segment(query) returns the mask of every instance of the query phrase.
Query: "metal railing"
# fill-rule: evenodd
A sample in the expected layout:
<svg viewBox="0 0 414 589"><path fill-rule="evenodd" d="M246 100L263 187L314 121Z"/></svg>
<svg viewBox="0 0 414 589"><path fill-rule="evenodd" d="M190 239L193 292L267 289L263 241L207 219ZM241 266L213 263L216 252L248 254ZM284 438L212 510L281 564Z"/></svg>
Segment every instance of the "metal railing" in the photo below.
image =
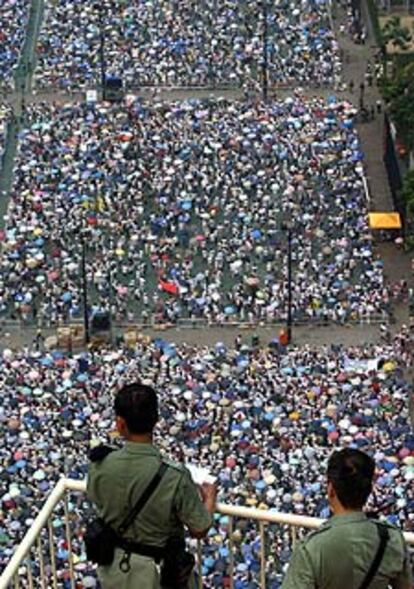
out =
<svg viewBox="0 0 414 589"><path fill-rule="evenodd" d="M18 546L0 578L0 589L12 587L16 589L23 588L59 589L62 585L61 578L69 579L71 589L75 589L76 577L74 552L73 547L74 541L72 533L70 511L67 491L78 492L84 494L86 490L86 482L62 478L55 486L30 528ZM234 588L235 558L234 533L234 519L254 521L258 526L260 545L260 566L259 581L261 589L266 589L266 566L267 562L266 545L266 526L275 524L288 527L292 546L296 543L299 529L314 529L319 527L324 520L317 518L245 507L235 506L219 503L216 509L221 516L227 516L228 562L230 581L230 589ZM57 506L63 499L63 517L62 521L64 528L65 558L59 557L56 544L53 515ZM197 551L198 555L199 587L202 587L201 567L202 563L202 543L198 542ZM407 544L414 546L414 533L404 533ZM48 554L44 554L47 548Z"/></svg>

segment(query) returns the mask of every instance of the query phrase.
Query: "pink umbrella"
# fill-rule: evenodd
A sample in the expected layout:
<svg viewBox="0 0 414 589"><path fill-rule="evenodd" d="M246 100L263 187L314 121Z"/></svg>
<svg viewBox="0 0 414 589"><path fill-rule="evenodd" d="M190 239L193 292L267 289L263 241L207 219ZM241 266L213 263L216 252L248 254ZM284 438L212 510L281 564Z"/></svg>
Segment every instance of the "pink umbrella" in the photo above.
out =
<svg viewBox="0 0 414 589"><path fill-rule="evenodd" d="M57 280L58 280L59 276L59 272L57 271L52 271L47 274L47 275L49 282L53 282Z"/></svg>
<svg viewBox="0 0 414 589"><path fill-rule="evenodd" d="M33 370L28 373L28 378L31 380L38 380L40 377L41 376L39 372L34 370Z"/></svg>

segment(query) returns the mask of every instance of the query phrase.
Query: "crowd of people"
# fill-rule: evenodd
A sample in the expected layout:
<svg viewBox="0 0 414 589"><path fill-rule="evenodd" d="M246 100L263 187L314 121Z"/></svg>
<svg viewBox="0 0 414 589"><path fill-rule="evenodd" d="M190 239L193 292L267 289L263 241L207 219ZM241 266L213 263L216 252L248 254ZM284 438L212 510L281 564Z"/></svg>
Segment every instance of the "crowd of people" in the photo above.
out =
<svg viewBox="0 0 414 589"><path fill-rule="evenodd" d="M5 142L6 140L8 123L9 123L12 112L11 106L6 103L0 102L0 170L2 165L5 148Z"/></svg>
<svg viewBox="0 0 414 589"><path fill-rule="evenodd" d="M21 134L14 186L2 239L1 272L3 286L0 298L0 310L24 321L41 318L43 324L55 324L81 315L81 261L85 252L90 305L110 311L114 320L176 322L181 318L202 319L210 322L275 320L287 318L289 239L291 243L293 316L297 319L324 319L344 322L387 313L390 295L384 285L382 263L374 254L367 222L366 197L363 188L363 155L353 121L355 110L349 103L317 98L306 99L297 91L292 97L265 104L256 102L196 101L148 104L137 99L125 105L83 104L61 106L42 104L29 107L27 127Z"/></svg>
<svg viewBox="0 0 414 589"><path fill-rule="evenodd" d="M2 0L0 14L0 91L5 91L13 88L13 75L19 59L25 36L31 2L30 0Z"/></svg>
<svg viewBox="0 0 414 589"><path fill-rule="evenodd" d="M326 0L280 0L272 3L266 0L259 5L243 0L204 0L198 3L193 0L137 0L127 3L116 1L86 4L81 0L59 0L49 7L38 45L37 83L40 87L51 86L67 89L82 89L94 86L101 81L102 65L107 76L120 76L128 86L160 85L164 86L241 84L260 78L263 63L264 43L267 47L270 82L276 84L296 81L323 85L331 82L340 72L339 50L330 23L330 2Z"/></svg>
<svg viewBox="0 0 414 589"><path fill-rule="evenodd" d="M0 474L2 494L0 498L0 562L5 564L60 476L83 480L87 470L87 454L90 447L101 441L118 444L114 436L113 395L121 384L138 379L155 386L160 396L161 418L156 435L156 444L173 459L205 467L218 481L220 500L232 504L323 517L329 516L325 485L326 460L334 448L350 446L363 449L375 458L377 466L375 493L377 504L390 503L382 515L407 530L414 530L414 441L408 410L411 389L401 370L412 365L412 334L405 328L388 344L354 347L293 347L286 351L275 346L253 347L238 338L233 349L219 343L213 348L171 344L164 340L141 340L133 347L118 346L75 355L37 350L3 351L0 361L1 398L0 403ZM236 546L235 587L256 587L260 547L258 529L237 519L232 535ZM203 569L206 587L225 587L228 570L228 518L217 515L204 550ZM76 573L81 588L94 586L93 573L86 561L82 539L83 525L89 508L83 495L72 495L68 504ZM277 588L290 553L288 531L269 527L267 542L267 587ZM56 541L56 555L61 585L68 588L68 553L62 508L54 514L52 523Z"/></svg>

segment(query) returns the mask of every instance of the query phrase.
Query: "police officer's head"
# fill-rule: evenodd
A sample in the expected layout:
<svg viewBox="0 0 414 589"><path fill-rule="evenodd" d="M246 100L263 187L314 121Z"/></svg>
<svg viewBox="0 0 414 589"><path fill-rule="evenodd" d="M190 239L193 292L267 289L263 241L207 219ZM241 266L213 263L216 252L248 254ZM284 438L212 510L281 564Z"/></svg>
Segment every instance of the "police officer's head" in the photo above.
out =
<svg viewBox="0 0 414 589"><path fill-rule="evenodd" d="M148 386L138 383L132 383L122 387L116 395L114 404L118 431L123 436L127 438L136 435L151 434L158 419L158 403L156 393L154 389Z"/></svg>
<svg viewBox="0 0 414 589"><path fill-rule="evenodd" d="M356 449L347 448L340 451L334 452L329 459L327 475L328 481L328 496L331 507L335 514L341 507L346 510L360 510L367 500L372 490L373 479L375 470L375 462L370 456Z"/></svg>

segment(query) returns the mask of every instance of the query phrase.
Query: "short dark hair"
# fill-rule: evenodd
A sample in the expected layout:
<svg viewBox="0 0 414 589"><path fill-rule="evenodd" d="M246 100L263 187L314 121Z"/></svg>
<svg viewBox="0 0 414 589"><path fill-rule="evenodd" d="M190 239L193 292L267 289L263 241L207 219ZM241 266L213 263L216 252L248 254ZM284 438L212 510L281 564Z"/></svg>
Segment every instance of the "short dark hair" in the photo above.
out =
<svg viewBox="0 0 414 589"><path fill-rule="evenodd" d="M373 480L375 469L375 463L373 459L362 451L350 448L334 452L330 457L328 463L327 475L328 481L332 483L333 487L340 502L345 508L354 508L358 509L362 508L371 493Z"/></svg>
<svg viewBox="0 0 414 589"><path fill-rule="evenodd" d="M136 382L124 386L120 389L115 398L114 406L116 415L124 419L131 434L136 434L151 433L158 420L158 404L156 392L152 387Z"/></svg>

